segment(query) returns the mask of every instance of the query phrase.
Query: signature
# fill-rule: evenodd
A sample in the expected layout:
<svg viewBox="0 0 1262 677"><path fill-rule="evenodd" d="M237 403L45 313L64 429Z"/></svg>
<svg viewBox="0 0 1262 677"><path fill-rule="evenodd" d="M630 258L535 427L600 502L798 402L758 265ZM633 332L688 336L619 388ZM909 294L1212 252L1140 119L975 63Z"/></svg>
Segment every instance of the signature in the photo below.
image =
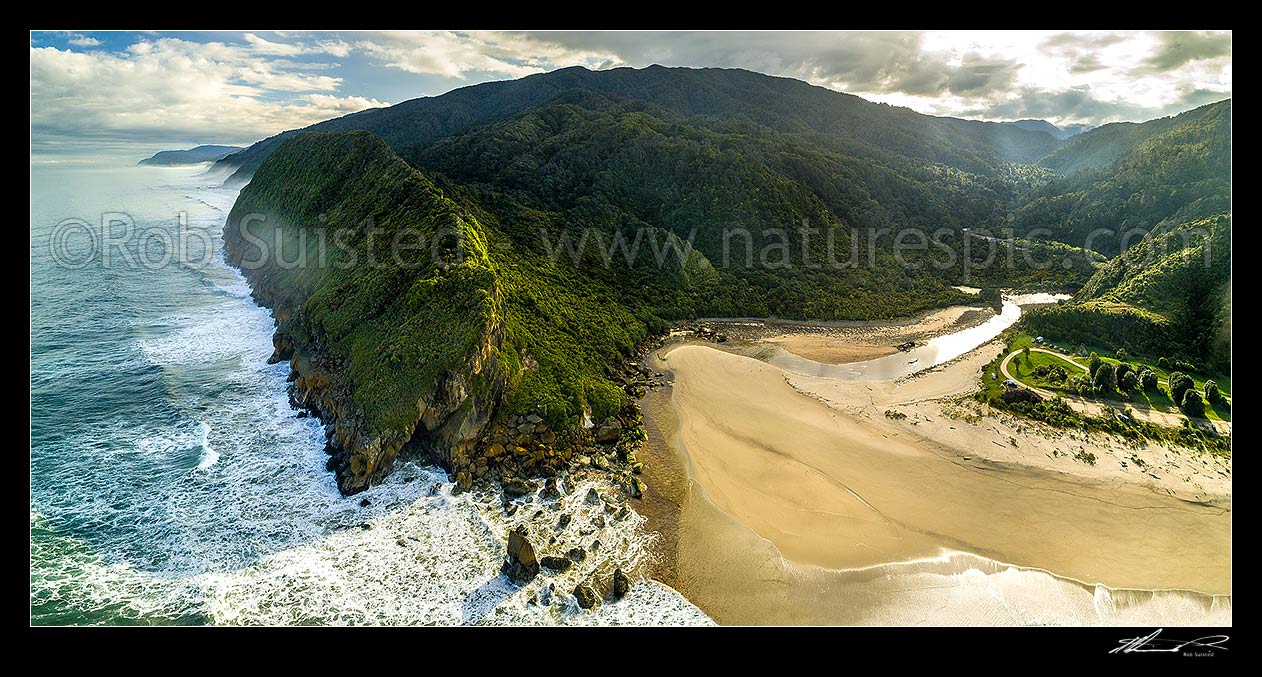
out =
<svg viewBox="0 0 1262 677"><path fill-rule="evenodd" d="M1163 629L1158 629L1146 636L1120 640L1119 645L1111 650L1109 654L1124 653L1177 653L1182 651L1186 648L1196 649L1200 648L1228 650L1223 644L1230 638L1225 635L1214 635L1202 637L1192 640L1177 640L1160 638Z"/></svg>

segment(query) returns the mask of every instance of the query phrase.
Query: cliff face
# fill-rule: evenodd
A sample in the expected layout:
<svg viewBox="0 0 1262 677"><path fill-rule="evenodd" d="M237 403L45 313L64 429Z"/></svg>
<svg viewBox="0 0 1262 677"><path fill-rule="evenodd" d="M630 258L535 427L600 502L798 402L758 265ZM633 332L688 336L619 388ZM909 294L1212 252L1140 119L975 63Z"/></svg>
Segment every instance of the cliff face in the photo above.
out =
<svg viewBox="0 0 1262 677"><path fill-rule="evenodd" d="M480 434L490 421L503 390L506 374L501 365L504 329L502 292L486 251L485 238L478 222L369 134L308 134L282 143L243 190L229 216L224 233L226 256L250 281L256 301L272 309L277 324L272 361L290 360L294 403L314 411L329 427L329 463L344 494L360 492L385 477L403 447L426 453L452 471L469 467Z"/></svg>

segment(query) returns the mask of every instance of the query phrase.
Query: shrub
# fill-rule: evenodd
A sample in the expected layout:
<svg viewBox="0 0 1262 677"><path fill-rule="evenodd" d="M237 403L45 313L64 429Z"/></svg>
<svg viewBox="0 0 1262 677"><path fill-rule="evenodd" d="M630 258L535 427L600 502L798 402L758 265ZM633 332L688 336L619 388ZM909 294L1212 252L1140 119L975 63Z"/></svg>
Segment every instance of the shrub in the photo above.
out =
<svg viewBox="0 0 1262 677"><path fill-rule="evenodd" d="M1037 404L1043 401L1042 397L1031 390L1023 388L1017 388L1004 391L1000 397L1006 404L1025 403Z"/></svg>
<svg viewBox="0 0 1262 677"><path fill-rule="evenodd" d="M1205 409L1204 402L1199 392L1194 389L1188 389L1184 394L1181 406L1186 415L1190 417L1203 417L1205 413Z"/></svg>
<svg viewBox="0 0 1262 677"><path fill-rule="evenodd" d="M1157 365L1160 368L1167 371L1170 367L1169 360L1164 356L1158 358Z"/></svg>
<svg viewBox="0 0 1262 677"><path fill-rule="evenodd" d="M1213 380L1207 380L1204 385L1204 401L1216 404L1222 401L1222 396L1216 384Z"/></svg>
<svg viewBox="0 0 1262 677"><path fill-rule="evenodd" d="M1155 371L1147 367L1140 369L1139 376L1140 384L1143 389L1147 391L1155 391L1158 387L1158 377Z"/></svg>
<svg viewBox="0 0 1262 677"><path fill-rule="evenodd" d="M1127 351L1123 348L1118 348L1115 355L1119 361L1123 361L1127 359Z"/></svg>
<svg viewBox="0 0 1262 677"><path fill-rule="evenodd" d="M1130 392L1135 390L1139 384L1139 379L1134 371L1127 371L1119 380L1119 385L1124 392Z"/></svg>
<svg viewBox="0 0 1262 677"><path fill-rule="evenodd" d="M1186 392L1194 388L1194 383L1190 376L1178 371L1170 372L1169 383L1169 389L1172 401L1176 403L1182 403Z"/></svg>

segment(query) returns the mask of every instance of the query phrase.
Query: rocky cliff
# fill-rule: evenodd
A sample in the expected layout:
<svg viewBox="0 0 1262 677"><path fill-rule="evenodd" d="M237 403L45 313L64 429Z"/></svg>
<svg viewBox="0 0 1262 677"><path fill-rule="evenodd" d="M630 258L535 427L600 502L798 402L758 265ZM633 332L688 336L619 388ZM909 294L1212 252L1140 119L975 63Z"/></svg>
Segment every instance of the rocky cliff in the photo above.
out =
<svg viewBox="0 0 1262 677"><path fill-rule="evenodd" d="M502 295L486 251L480 224L421 175L392 154L375 136L360 134L303 134L279 147L242 192L230 214L224 232L226 258L244 273L258 302L272 310L277 326L272 361L290 360L293 402L314 412L328 425L330 465L344 494L359 492L382 479L405 444L454 470L469 465L472 452L501 395L506 375L500 364L504 321Z"/></svg>

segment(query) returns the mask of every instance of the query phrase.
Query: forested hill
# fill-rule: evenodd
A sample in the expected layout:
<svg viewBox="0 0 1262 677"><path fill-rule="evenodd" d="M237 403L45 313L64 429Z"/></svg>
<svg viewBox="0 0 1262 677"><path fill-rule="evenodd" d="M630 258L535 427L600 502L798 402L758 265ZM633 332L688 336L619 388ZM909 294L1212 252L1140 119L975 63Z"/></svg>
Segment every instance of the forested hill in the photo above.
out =
<svg viewBox="0 0 1262 677"><path fill-rule="evenodd" d="M1070 138L1066 143L1039 160L1038 164L1066 175L1106 166L1135 152L1143 143L1180 125L1197 124L1207 118L1214 119L1225 116L1228 125L1230 121L1230 98L1172 116L1151 120L1143 123L1123 122L1107 124Z"/></svg>
<svg viewBox="0 0 1262 677"><path fill-rule="evenodd" d="M1139 124L1110 124L1071 139L1064 147L1042 160L1041 164L1061 171L1065 175L1037 189L1014 215L1014 227L1020 233L1046 228L1052 238L1077 246L1087 246L1111 257L1119 252L1127 230L1150 231L1162 224L1176 224L1231 210L1231 103L1229 99L1171 117ZM1095 230L1109 231L1094 237L1088 246L1087 239Z"/></svg>
<svg viewBox="0 0 1262 677"><path fill-rule="evenodd" d="M885 153L989 175L998 172L1005 162L1033 163L1062 143L1047 132L1027 130L1008 124L933 117L789 79L737 69L696 69L653 66L642 69L622 68L598 71L573 67L510 81L487 83L457 89L440 96L415 99L386 108L366 110L308 127L313 131L371 131L397 151L458 134L541 107L569 104L592 111L640 110L659 118L679 122L688 117L703 117L735 127L787 133L807 143L860 157ZM245 178L288 132L260 142L222 161L222 166L242 168Z"/></svg>
<svg viewBox="0 0 1262 677"><path fill-rule="evenodd" d="M1231 353L1231 213L1222 213L1180 224L1163 226L1101 267L1070 303L1031 311L1024 321L1036 331L1068 340L1122 347L1133 353L1189 359L1201 368L1229 373Z"/></svg>

